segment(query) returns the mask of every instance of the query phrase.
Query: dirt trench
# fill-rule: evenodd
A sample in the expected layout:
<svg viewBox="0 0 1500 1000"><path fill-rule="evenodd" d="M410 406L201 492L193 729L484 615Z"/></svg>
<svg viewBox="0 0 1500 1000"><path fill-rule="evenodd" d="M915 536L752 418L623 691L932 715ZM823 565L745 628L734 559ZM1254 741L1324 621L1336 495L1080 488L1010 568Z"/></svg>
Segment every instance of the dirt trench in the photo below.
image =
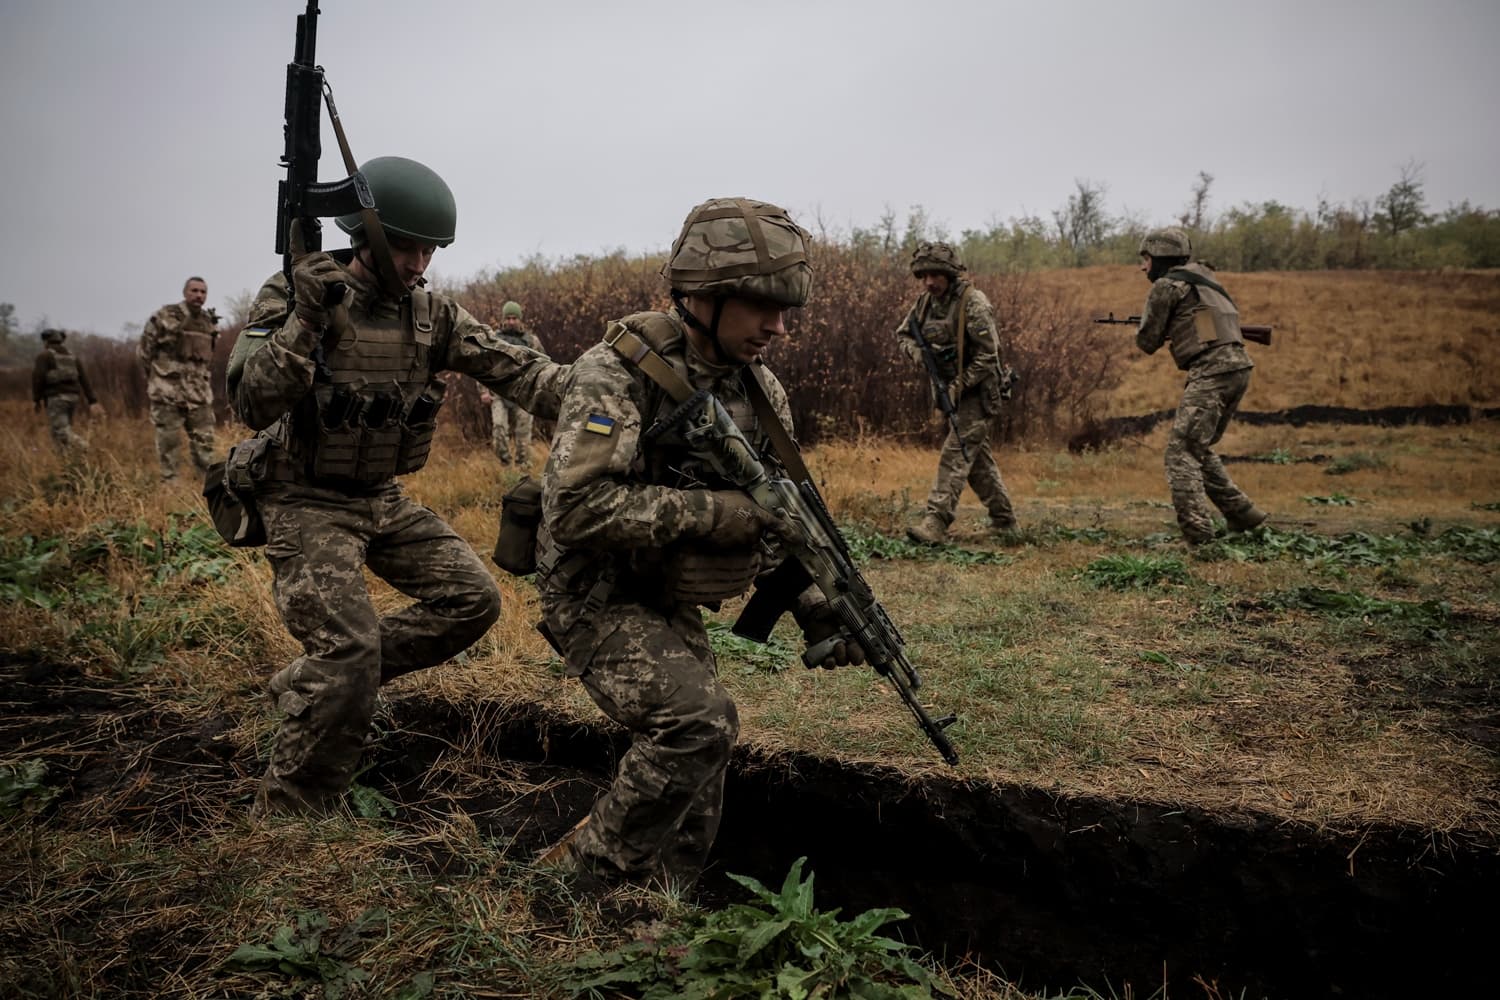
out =
<svg viewBox="0 0 1500 1000"><path fill-rule="evenodd" d="M739 872L776 886L797 856L808 856L820 908L841 907L847 917L870 907L897 906L912 915L899 932L943 959L979 961L1031 990L1063 990L1084 983L1107 995L1149 995L1166 984L1170 995L1197 996L1196 977L1229 997L1400 997L1477 992L1493 935L1492 903L1500 892L1500 845L1398 826L1374 826L1355 835L1331 835L1254 813L1223 814L936 778L913 784L889 770L794 754L768 755L743 746L736 751L726 790L725 820L702 891L710 901L742 898L724 873ZM77 807L94 795L111 799L118 819L183 831L222 820L224 798L247 796L260 767L253 750L226 742L233 718L189 719L147 702L130 686L104 687L39 664L0 664L0 755L52 757L66 786L53 809ZM457 704L416 696L395 701L362 781L404 804L463 811L516 858L530 857L582 817L628 743L614 727L562 720L535 706ZM432 764L472 741L513 781L432 782ZM194 815L216 800L212 815Z"/></svg>

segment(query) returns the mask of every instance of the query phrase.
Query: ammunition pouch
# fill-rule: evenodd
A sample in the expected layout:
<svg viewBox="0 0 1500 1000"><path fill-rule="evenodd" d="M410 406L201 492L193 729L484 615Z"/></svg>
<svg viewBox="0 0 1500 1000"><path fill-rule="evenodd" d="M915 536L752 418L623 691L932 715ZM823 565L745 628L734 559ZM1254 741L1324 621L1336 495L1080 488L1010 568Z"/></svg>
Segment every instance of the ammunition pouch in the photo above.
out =
<svg viewBox="0 0 1500 1000"><path fill-rule="evenodd" d="M272 443L268 438L256 437L240 442L231 449L225 461L211 465L206 472L203 492L215 530L230 547L257 547L266 543L265 527L254 500L255 486L269 478L269 453Z"/></svg>
<svg viewBox="0 0 1500 1000"><path fill-rule="evenodd" d="M497 565L508 572L518 576L525 576L537 571L537 542L542 509L540 484L526 476L503 497L499 531L492 558Z"/></svg>
<svg viewBox="0 0 1500 1000"><path fill-rule="evenodd" d="M367 393L347 386L326 384L315 387L316 429L307 471L314 482L335 482L367 488L423 468L429 455L441 402L424 392L408 406L397 392Z"/></svg>

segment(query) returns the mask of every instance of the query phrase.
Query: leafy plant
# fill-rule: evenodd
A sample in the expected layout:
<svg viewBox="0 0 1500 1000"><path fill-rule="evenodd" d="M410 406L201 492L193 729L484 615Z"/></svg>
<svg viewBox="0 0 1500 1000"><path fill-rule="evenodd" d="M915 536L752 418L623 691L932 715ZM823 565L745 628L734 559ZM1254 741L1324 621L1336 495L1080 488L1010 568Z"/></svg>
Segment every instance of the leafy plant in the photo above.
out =
<svg viewBox="0 0 1500 1000"><path fill-rule="evenodd" d="M298 978L321 982L324 1000L338 1000L370 976L367 971L348 961L363 943L360 939L384 932L389 915L383 908L370 908L331 935L327 935L329 924L327 917L319 911L304 911L294 915L294 924L283 926L275 931L270 942L264 945L244 944L235 950L226 961L230 964L253 970L273 970Z"/></svg>
<svg viewBox="0 0 1500 1000"><path fill-rule="evenodd" d="M1267 561L1279 558L1292 558L1329 564L1388 566L1400 560L1434 553L1447 554L1478 565L1500 561L1500 529L1453 526L1434 536L1429 530L1402 535L1373 535L1362 531L1330 536L1301 531L1282 531L1263 525L1255 530L1218 539L1196 549L1195 558L1206 561L1233 559L1244 561Z"/></svg>
<svg viewBox="0 0 1500 1000"><path fill-rule="evenodd" d="M47 783L48 766L43 760L34 758L0 765L0 814L7 814L23 810L30 812L39 811L59 795L61 790Z"/></svg>
<svg viewBox="0 0 1500 1000"><path fill-rule="evenodd" d="M1452 608L1447 602L1437 601L1412 602L1388 600L1353 591L1340 591L1312 586L1303 586L1269 595L1265 600L1268 605L1279 608L1307 610L1331 616L1377 621L1416 631L1429 638L1442 638L1445 634Z"/></svg>
<svg viewBox="0 0 1500 1000"><path fill-rule="evenodd" d="M1388 464L1385 459L1378 455L1368 452L1361 451L1348 454L1334 459L1323 472L1328 475L1341 475L1363 470L1385 468Z"/></svg>
<svg viewBox="0 0 1500 1000"><path fill-rule="evenodd" d="M800 662L800 653L774 635L764 644L733 634L731 624L710 618L706 623L711 645L716 657L732 659L746 664L755 669L773 672L778 672L795 662Z"/></svg>
<svg viewBox="0 0 1500 1000"><path fill-rule="evenodd" d="M716 912L692 912L676 926L657 924L641 937L612 952L581 958L566 972L564 986L574 997L603 990L625 991L644 1000L809 1000L813 998L864 1000L921 1000L932 997L929 973L905 955L909 945L874 933L883 925L907 918L904 912L891 908L872 909L847 922L837 919L838 910L822 912L813 907L813 874L801 878L806 858L799 858L791 867L779 892L771 891L755 879L733 874L729 877L752 892L761 905L738 904Z"/></svg>
<svg viewBox="0 0 1500 1000"><path fill-rule="evenodd" d="M1471 503L1471 508L1476 510L1493 511L1500 511L1500 501L1486 502L1476 502Z"/></svg>
<svg viewBox="0 0 1500 1000"><path fill-rule="evenodd" d="M1140 557L1129 555L1109 555L1093 561L1081 573L1082 578L1092 586L1116 590L1147 589L1165 584L1185 584L1191 579L1186 566L1177 557Z"/></svg>
<svg viewBox="0 0 1500 1000"><path fill-rule="evenodd" d="M942 562L960 565L1006 564L1012 560L1007 554L993 551L967 549L951 544L928 545L913 542L907 538L884 535L871 529L855 525L847 525L841 530L855 561L863 562L873 559L905 559Z"/></svg>
<svg viewBox="0 0 1500 1000"><path fill-rule="evenodd" d="M1337 492L1327 496L1303 496L1302 500L1309 505L1333 506L1353 506L1360 502L1356 499Z"/></svg>
<svg viewBox="0 0 1500 1000"><path fill-rule="evenodd" d="M351 806L355 814L365 819L377 819L393 817L397 811L395 803L387 796L376 789L355 782L350 789Z"/></svg>

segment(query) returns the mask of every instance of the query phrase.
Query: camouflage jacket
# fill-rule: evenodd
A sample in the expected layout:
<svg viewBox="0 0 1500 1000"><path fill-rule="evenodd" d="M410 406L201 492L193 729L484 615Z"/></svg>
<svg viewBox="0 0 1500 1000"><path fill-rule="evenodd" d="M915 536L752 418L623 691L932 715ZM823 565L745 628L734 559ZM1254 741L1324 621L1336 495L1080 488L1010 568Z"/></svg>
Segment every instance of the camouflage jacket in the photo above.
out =
<svg viewBox="0 0 1500 1000"><path fill-rule="evenodd" d="M81 362L64 347L48 345L36 358L33 369L32 384L32 398L35 403L54 396L81 394L91 406L97 401Z"/></svg>
<svg viewBox="0 0 1500 1000"><path fill-rule="evenodd" d="M1001 359L992 306L984 293L966 281L952 281L947 293L938 299L924 292L907 312L895 332L902 352L921 365L921 351L910 331L912 316L917 317L924 336L937 355L940 370L949 383L961 377L961 392L967 392L998 379ZM958 304L962 299L966 314L962 374L957 371Z"/></svg>
<svg viewBox="0 0 1500 1000"><path fill-rule="evenodd" d="M320 335L306 330L289 310L288 285L280 271L265 282L252 305L243 336L256 334L265 339L249 352L229 389L239 419L254 429L266 428L290 413L313 388L317 369L314 357ZM567 367L502 339L455 301L441 293L428 293L432 337L427 377L441 383L440 372L454 371L470 375L483 385L542 417L554 416ZM389 312L410 307L410 297L399 304L346 269L344 279L353 292L348 305L348 322L357 329L360 319L376 310ZM334 254L347 267L348 253Z"/></svg>
<svg viewBox="0 0 1500 1000"><path fill-rule="evenodd" d="M154 402L195 405L212 403L210 376L215 341L217 336L217 317L208 309L193 310L184 301L163 306L146 321L136 353L146 372L148 396Z"/></svg>
<svg viewBox="0 0 1500 1000"><path fill-rule="evenodd" d="M1193 311L1198 302L1198 292L1189 282L1164 276L1153 282L1144 307L1135 342L1145 354L1153 354L1175 338L1187 336L1193 326ZM1247 369L1255 367L1242 344L1225 344L1199 353L1187 364L1188 378L1198 378ZM1195 263L1188 266L1212 274Z"/></svg>

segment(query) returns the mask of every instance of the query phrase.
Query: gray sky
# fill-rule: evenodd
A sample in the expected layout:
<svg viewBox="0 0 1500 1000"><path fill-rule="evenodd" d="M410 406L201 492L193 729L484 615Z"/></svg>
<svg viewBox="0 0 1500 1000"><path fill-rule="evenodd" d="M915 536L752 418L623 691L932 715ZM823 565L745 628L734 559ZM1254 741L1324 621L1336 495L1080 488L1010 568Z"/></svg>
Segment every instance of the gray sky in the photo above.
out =
<svg viewBox="0 0 1500 1000"><path fill-rule="evenodd" d="M1164 223L1184 206L1199 169L1215 175L1210 210L1273 198L1299 208L1381 194L1410 159L1422 163L1430 207L1464 200L1500 208L1500 63L1490 50L1500 38L1500 4L1492 0L1290 0L1148 4L1109 0L919 3L884 0L553 2L323 0L318 46L357 158L404 154L433 166L453 187L460 211L457 243L437 254L432 274L455 282L528 257L664 249L692 204L711 196L746 195L785 204L808 228L866 226L918 203L953 233L1029 212L1049 219L1080 177L1106 183L1108 210ZM292 54L296 0L0 0L0 300L15 303L19 319L112 335L175 299L187 274L206 276L212 306L256 286L280 265L272 249L285 68ZM325 126L322 178L341 175L336 145Z"/></svg>

